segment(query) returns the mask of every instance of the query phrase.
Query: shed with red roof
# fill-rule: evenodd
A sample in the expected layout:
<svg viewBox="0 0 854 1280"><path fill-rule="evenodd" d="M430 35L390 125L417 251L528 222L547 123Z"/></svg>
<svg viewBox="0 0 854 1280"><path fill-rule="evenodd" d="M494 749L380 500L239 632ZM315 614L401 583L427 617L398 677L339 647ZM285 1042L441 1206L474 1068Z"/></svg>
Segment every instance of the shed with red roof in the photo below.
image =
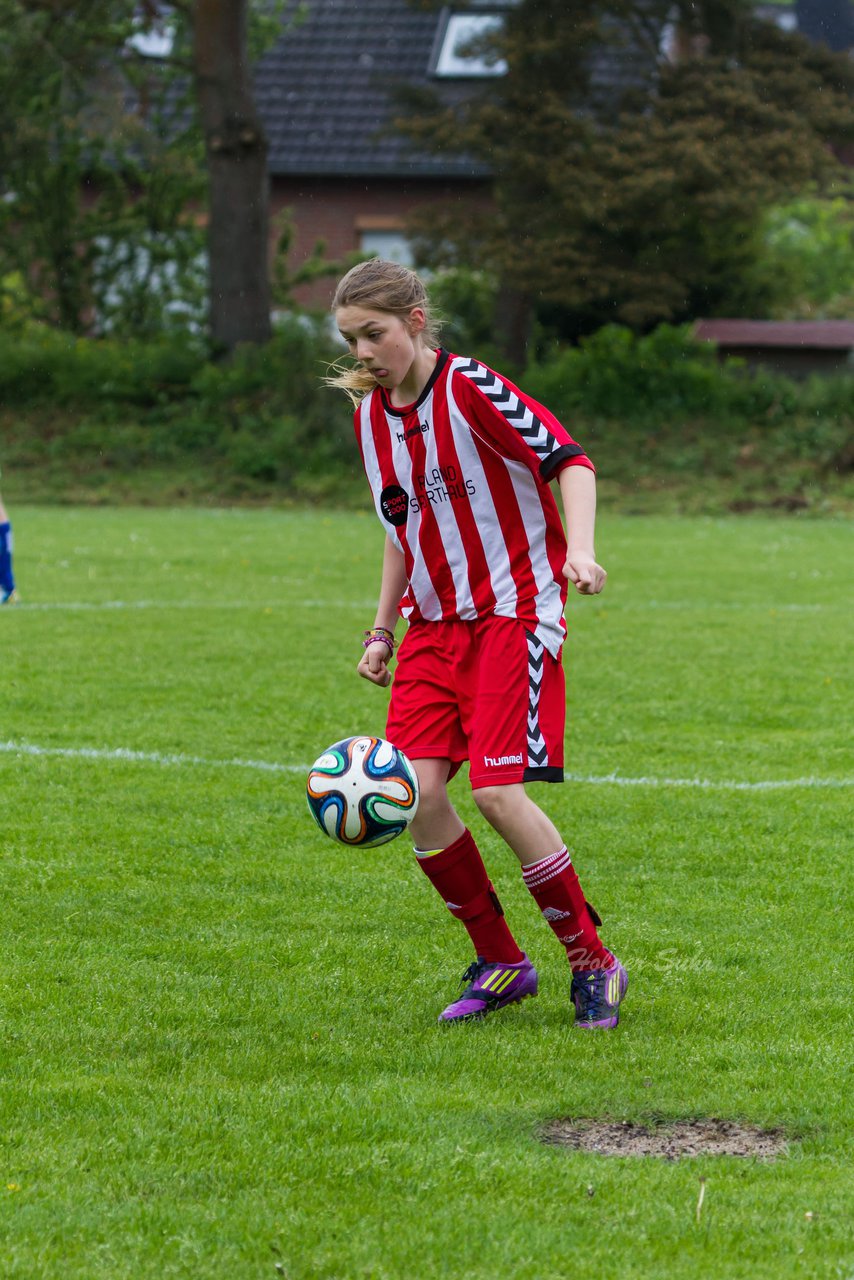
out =
<svg viewBox="0 0 854 1280"><path fill-rule="evenodd" d="M854 321L840 320L762 321L742 319L708 319L695 322L694 333L697 338L715 343L721 357L736 356L743 358L752 367L765 366L794 377L805 377L812 373L854 372Z"/></svg>

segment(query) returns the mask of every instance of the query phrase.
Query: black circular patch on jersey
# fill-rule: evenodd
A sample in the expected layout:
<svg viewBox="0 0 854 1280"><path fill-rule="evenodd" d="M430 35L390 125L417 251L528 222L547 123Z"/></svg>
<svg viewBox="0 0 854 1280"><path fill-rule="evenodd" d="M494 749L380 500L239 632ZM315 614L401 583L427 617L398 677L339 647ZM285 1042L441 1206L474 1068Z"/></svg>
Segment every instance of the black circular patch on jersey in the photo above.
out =
<svg viewBox="0 0 854 1280"><path fill-rule="evenodd" d="M409 497L404 489L397 485L391 485L384 488L381 494L380 506L384 519L392 525L398 527L404 525L407 520Z"/></svg>

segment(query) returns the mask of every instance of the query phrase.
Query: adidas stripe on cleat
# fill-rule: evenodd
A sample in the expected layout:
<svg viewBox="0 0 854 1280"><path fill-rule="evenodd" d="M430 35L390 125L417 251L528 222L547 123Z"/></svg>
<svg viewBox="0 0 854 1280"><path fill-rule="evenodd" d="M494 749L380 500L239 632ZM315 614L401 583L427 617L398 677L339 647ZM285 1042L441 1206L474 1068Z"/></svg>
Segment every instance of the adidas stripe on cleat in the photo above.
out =
<svg viewBox="0 0 854 1280"><path fill-rule="evenodd" d="M464 972L461 983L465 988L461 995L439 1015L439 1022L455 1022L482 1019L490 1013L537 994L538 977L535 969L526 955L521 962L511 965L488 961L480 957Z"/></svg>
<svg viewBox="0 0 854 1280"><path fill-rule="evenodd" d="M614 1028L619 1022L619 1007L625 995L628 984L628 974L617 959L608 969L580 972L573 975L571 986L571 997L576 1011L575 1026L579 1028Z"/></svg>

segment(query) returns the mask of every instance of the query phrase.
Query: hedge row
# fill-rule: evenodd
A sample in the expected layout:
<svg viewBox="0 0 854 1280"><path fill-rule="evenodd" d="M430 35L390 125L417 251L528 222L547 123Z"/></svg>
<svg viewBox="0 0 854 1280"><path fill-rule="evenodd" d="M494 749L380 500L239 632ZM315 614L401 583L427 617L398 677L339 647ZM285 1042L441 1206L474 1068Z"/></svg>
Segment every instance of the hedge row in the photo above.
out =
<svg viewBox="0 0 854 1280"><path fill-rule="evenodd" d="M229 363L212 363L203 347L191 339L150 342L79 339L36 325L17 333L0 330L0 404L27 417L50 416L49 438L31 443L35 452L54 459L90 454L109 467L195 461L295 495L335 491L351 483L356 471L349 402L320 383L328 364L340 354L321 325L294 318L264 348L241 349ZM854 378L850 374L796 381L768 373L752 374L735 361L722 366L708 344L696 342L686 328L662 326L646 337L609 325L574 349L554 349L516 376L527 391L552 409L584 443L605 440L614 456L609 473L621 474L633 440L654 456L651 466L681 470L719 465L722 455L758 446L777 459L801 460L818 471L849 468L854 411Z"/></svg>

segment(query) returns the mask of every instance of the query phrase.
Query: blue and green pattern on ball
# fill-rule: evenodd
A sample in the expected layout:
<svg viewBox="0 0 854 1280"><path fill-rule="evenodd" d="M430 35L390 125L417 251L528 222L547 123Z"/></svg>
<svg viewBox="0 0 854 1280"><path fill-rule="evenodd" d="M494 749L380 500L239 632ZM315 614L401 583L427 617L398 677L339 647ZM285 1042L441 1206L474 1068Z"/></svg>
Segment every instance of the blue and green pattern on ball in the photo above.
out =
<svg viewBox="0 0 854 1280"><path fill-rule="evenodd" d="M417 778L411 764L402 752L384 739L366 735L341 740L324 751L308 773L307 798L310 811L323 833L349 846L372 847L386 843L403 832L415 814L418 802Z"/></svg>

